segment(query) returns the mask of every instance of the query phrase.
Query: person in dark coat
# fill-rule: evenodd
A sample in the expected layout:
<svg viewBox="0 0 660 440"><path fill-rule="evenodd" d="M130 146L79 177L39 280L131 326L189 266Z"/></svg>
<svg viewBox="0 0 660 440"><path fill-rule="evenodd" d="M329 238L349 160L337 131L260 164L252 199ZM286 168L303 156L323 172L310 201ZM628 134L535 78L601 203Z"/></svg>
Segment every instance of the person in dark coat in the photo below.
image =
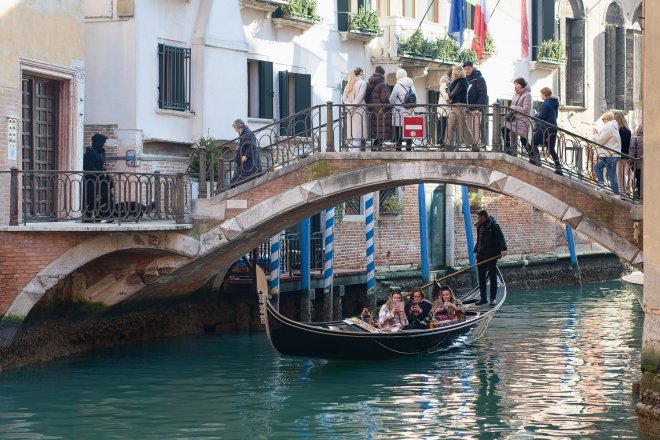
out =
<svg viewBox="0 0 660 440"><path fill-rule="evenodd" d="M463 63L463 68L466 74L466 79L468 83L467 96L467 104L489 105L488 96L487 85L482 73L478 69L474 69L473 62L468 60ZM469 108L466 115L467 121L467 128L470 132L473 140L472 151L478 151L481 144L481 124L484 107L477 106Z"/></svg>
<svg viewBox="0 0 660 440"><path fill-rule="evenodd" d="M632 133L628 126L627 122L622 111L617 111L614 113L619 129L619 133L621 140L621 154L630 155L630 149ZM620 188L619 195L625 195L628 188L632 188L633 184L628 161L623 158L617 162L617 179L620 184L619 187Z"/></svg>
<svg viewBox="0 0 660 440"><path fill-rule="evenodd" d="M643 125L640 124L636 131L636 136L632 139L630 147L630 155L634 158L632 166L633 166L635 181L634 189L636 197L641 198L643 194L642 191L642 181L643 159Z"/></svg>
<svg viewBox="0 0 660 440"><path fill-rule="evenodd" d="M392 138L392 113L389 99L390 95L387 84L385 82L385 71L381 66L377 66L374 73L369 79L367 85L366 100L370 117L371 125L372 150L381 150L384 141Z"/></svg>
<svg viewBox="0 0 660 440"><path fill-rule="evenodd" d="M411 292L411 298L404 304L404 310L408 320L408 325L403 329L424 329L428 328L428 323L427 319L432 307L432 303L425 299L422 291L417 289Z"/></svg>
<svg viewBox="0 0 660 440"><path fill-rule="evenodd" d="M242 119L236 119L232 125L240 137L239 142L240 146L237 148L235 158L235 170L230 182L231 186L235 186L258 177L261 173L261 168L258 144L255 136Z"/></svg>
<svg viewBox="0 0 660 440"><path fill-rule="evenodd" d="M83 222L101 221L99 217L107 216L111 205L111 183L105 173L106 169L106 154L104 146L108 136L99 133L92 135L92 145L86 148L83 159L84 183L84 198L85 204L84 217Z"/></svg>
<svg viewBox="0 0 660 440"><path fill-rule="evenodd" d="M466 107L462 106L452 106L448 116L448 122L445 141L446 147L448 151L454 151L463 141L469 145L473 145L472 137L467 129L465 115ZM468 84L464 70L460 65L452 66L452 73L451 82L448 87L449 100L451 104L467 104L467 94Z"/></svg>
<svg viewBox="0 0 660 440"><path fill-rule="evenodd" d="M477 215L477 242L473 250L478 263L494 257L504 257L507 253L507 247L505 239L501 229L499 225L493 217L488 215L487 210L480 210ZM490 283L490 305L495 307L497 292L497 258L487 263L478 266L478 273L480 292L480 300L477 305L487 304L486 279L487 272Z"/></svg>
<svg viewBox="0 0 660 440"><path fill-rule="evenodd" d="M539 123L536 128L533 139L532 156L530 162L540 166L540 154L538 145L546 145L555 165L555 173L559 175L563 175L561 166L561 162L555 148L557 133L557 118L559 106L559 102L558 98L552 95L552 90L545 86L541 91L543 102L540 108L540 111L536 117L548 124Z"/></svg>

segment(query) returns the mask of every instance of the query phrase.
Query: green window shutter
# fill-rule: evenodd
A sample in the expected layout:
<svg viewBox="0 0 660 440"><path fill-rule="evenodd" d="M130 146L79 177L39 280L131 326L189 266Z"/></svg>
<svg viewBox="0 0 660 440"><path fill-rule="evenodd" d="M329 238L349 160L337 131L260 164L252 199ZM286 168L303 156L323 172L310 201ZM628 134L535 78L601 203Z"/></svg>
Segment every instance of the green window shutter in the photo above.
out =
<svg viewBox="0 0 660 440"><path fill-rule="evenodd" d="M616 73L615 69L616 55L616 26L608 23L605 30L605 55L604 59L605 63L605 98L608 108L614 108L615 104L615 89Z"/></svg>
<svg viewBox="0 0 660 440"><path fill-rule="evenodd" d="M288 85L289 71L278 71L279 85L279 118L282 120L289 116L289 89ZM280 135L287 135L287 126L286 122L280 122Z"/></svg>
<svg viewBox="0 0 660 440"><path fill-rule="evenodd" d="M297 113L305 110L309 110L311 106L311 75L305 74L295 74L295 112ZM299 115L296 119L295 134L297 135L305 132L305 128L311 125L311 121L308 120L310 116L308 111L304 114Z"/></svg>
<svg viewBox="0 0 660 440"><path fill-rule="evenodd" d="M542 23L542 40L555 40L555 0L543 0Z"/></svg>
<svg viewBox="0 0 660 440"><path fill-rule="evenodd" d="M266 61L260 61L258 65L259 73L259 118L272 119L273 117L273 98L274 94L273 83L273 63Z"/></svg>
<svg viewBox="0 0 660 440"><path fill-rule="evenodd" d="M566 91L567 97L566 101L567 105L584 107L585 103L584 96L585 96L584 69L585 39L585 19L573 19L567 18L567 37L568 41L567 48L567 60Z"/></svg>
<svg viewBox="0 0 660 440"><path fill-rule="evenodd" d="M532 0L531 5L532 14L530 23L532 38L532 60L538 60L538 48L544 40L555 40L555 0Z"/></svg>
<svg viewBox="0 0 660 440"><path fill-rule="evenodd" d="M615 34L615 108L623 110L625 107L626 98L625 94L626 88L626 29L622 27L616 27Z"/></svg>
<svg viewBox="0 0 660 440"><path fill-rule="evenodd" d="M337 0L338 27L338 31L344 32L349 30L349 17L350 13L349 4L349 0Z"/></svg>

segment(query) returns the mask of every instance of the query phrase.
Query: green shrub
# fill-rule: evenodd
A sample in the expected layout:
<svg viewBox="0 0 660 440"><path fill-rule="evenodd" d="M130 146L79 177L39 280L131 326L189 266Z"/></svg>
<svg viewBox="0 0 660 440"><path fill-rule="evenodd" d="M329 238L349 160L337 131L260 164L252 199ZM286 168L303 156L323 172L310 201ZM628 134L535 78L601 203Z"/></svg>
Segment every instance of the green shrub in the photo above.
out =
<svg viewBox="0 0 660 440"><path fill-rule="evenodd" d="M403 208L402 203L401 197L395 194L390 196L384 201L383 201L380 207L380 211L384 213L388 213L397 214L401 213Z"/></svg>
<svg viewBox="0 0 660 440"><path fill-rule="evenodd" d="M484 46L484 52L488 54L492 54L496 52L496 46L495 46L493 37L491 33L487 33L487 34Z"/></svg>
<svg viewBox="0 0 660 440"><path fill-rule="evenodd" d="M538 57L537 57L539 61L548 61L561 63L565 62L566 58L565 49L563 42L559 41L551 40L546 40L541 43L538 52Z"/></svg>
<svg viewBox="0 0 660 440"><path fill-rule="evenodd" d="M351 15L350 21L351 25L350 28L352 31L356 31L374 34L380 34L381 30L377 13L376 11L369 11L361 7L357 12Z"/></svg>
<svg viewBox="0 0 660 440"><path fill-rule="evenodd" d="M281 16L317 22L320 21L320 17L316 11L317 5L316 0L288 0L288 5L281 6Z"/></svg>
<svg viewBox="0 0 660 440"><path fill-rule="evenodd" d="M200 169L199 165L200 163L199 148L207 148L206 161L207 180L209 177L209 173L211 169L211 165L213 162L213 156L209 151L215 144L217 140L212 137L200 137L195 144L196 149L192 152L187 172L191 179L197 182ZM214 174L217 178L218 173L217 162L215 164Z"/></svg>
<svg viewBox="0 0 660 440"><path fill-rule="evenodd" d="M458 42L451 38L446 37L444 38L438 38L434 43L434 56L433 58L445 61L452 62L452 63L457 61L459 56L460 48Z"/></svg>
<svg viewBox="0 0 660 440"><path fill-rule="evenodd" d="M470 49L461 49L458 55L458 59L459 63L462 63L466 61L471 61L475 64L479 63L478 62L477 53Z"/></svg>

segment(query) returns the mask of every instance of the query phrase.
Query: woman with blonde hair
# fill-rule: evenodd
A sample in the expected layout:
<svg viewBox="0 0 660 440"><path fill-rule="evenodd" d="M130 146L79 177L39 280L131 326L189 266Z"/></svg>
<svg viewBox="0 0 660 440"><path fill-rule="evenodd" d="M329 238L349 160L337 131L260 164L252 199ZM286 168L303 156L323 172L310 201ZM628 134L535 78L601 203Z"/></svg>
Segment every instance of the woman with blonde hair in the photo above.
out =
<svg viewBox="0 0 660 440"><path fill-rule="evenodd" d="M623 112L619 111L614 112L615 119L618 125L619 134L621 139L621 154L630 155L630 148L632 133L628 126L627 122L625 119ZM617 179L621 184L621 195L625 195L627 189L632 187L632 179L627 168L628 164L627 160L620 160L617 164Z"/></svg>
<svg viewBox="0 0 660 440"><path fill-rule="evenodd" d="M365 104L365 97L367 89L367 84L364 78L364 72L362 68L356 67L348 76L348 82L342 95L343 103L349 106L346 109L347 139L350 147L363 148L367 134L366 114L364 106Z"/></svg>
<svg viewBox="0 0 660 440"><path fill-rule="evenodd" d="M593 141L597 143L596 149L597 157L597 161L593 167L595 173L598 181L599 189L601 191L604 185L603 169L606 168L609 181L614 194L618 194L619 189L618 185L616 169L621 149L621 139L618 128L618 124L612 111L608 111L600 118L605 125L599 130L593 129L594 134Z"/></svg>
<svg viewBox="0 0 660 440"><path fill-rule="evenodd" d="M448 87L449 102L452 104L448 117L448 121L445 142L448 151L454 151L461 141L471 145L473 143L471 139L464 139L464 137L470 133L467 130L465 116L465 104L467 104L467 94L468 84L465 72L459 64L452 66L452 73L451 82ZM454 106L454 104L461 104L461 106Z"/></svg>

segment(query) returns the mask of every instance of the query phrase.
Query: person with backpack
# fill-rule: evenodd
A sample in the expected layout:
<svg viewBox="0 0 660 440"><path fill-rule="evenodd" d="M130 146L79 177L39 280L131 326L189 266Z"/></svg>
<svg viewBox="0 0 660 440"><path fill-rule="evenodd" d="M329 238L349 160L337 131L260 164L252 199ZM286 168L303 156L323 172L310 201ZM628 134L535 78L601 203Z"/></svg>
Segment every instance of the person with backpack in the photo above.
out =
<svg viewBox="0 0 660 440"><path fill-rule="evenodd" d="M385 81L385 69L381 66L376 66L375 72L369 79L367 83L367 89L365 97L370 124L372 143L371 151L381 151L384 142L391 139L392 131L392 116L390 104L388 98L388 87Z"/></svg>
<svg viewBox="0 0 660 440"><path fill-rule="evenodd" d="M467 99L467 104L478 104L478 107L469 107L466 116L467 127L472 136L472 144L471 146L473 151L479 151L481 144L481 125L483 112L484 108L480 105L488 105L488 95L486 82L481 72L474 68L473 62L468 60L463 63L463 68L466 74L466 78L468 82Z"/></svg>
<svg viewBox="0 0 660 440"><path fill-rule="evenodd" d="M389 102L394 105L394 139L397 151L401 150L403 135L403 116L408 115L412 115L416 102L416 91L412 79L407 76L406 70L399 68L396 73L397 81L389 98ZM412 151L412 139L406 139L406 151Z"/></svg>

